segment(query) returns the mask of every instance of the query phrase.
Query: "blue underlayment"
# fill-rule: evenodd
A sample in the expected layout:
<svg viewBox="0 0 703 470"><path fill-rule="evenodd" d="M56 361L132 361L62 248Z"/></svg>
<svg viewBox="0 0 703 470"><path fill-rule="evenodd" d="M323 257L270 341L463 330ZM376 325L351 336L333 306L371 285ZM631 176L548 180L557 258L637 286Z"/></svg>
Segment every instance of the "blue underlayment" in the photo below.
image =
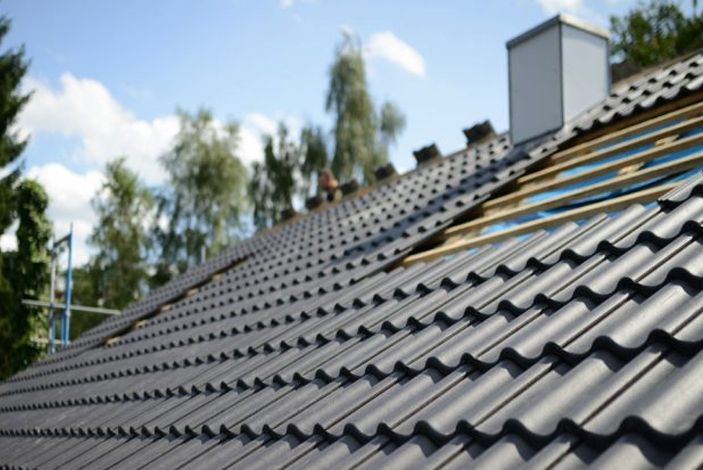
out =
<svg viewBox="0 0 703 470"><path fill-rule="evenodd" d="M540 211L495 224L483 229L480 234L487 234L497 232L523 223L553 215L592 203L609 199L660 184L675 182L686 179L701 169L696 168L677 175L663 177L659 176L645 181L638 182L622 188L572 201L567 205L558 208ZM617 170L562 188L545 191L525 199L524 203L532 203L557 197L566 193L610 179L618 174ZM560 174L561 177L573 175L598 167L606 163L619 160L653 147L655 143L650 143L614 155L605 159L566 170ZM703 144L699 144L658 157L642 165L642 169L653 167L698 153L703 151ZM600 149L641 136L648 134L682 121L678 119L652 129L630 135L619 140L599 147ZM698 127L680 134L679 139L685 138L703 133L703 127Z"/></svg>
<svg viewBox="0 0 703 470"><path fill-rule="evenodd" d="M630 134L626 135L619 139L615 139L602 144L596 147L595 146L596 150L600 150L605 149L618 144L629 141L634 139L660 130L680 123L685 121L685 118L677 118L665 122L655 127Z"/></svg>

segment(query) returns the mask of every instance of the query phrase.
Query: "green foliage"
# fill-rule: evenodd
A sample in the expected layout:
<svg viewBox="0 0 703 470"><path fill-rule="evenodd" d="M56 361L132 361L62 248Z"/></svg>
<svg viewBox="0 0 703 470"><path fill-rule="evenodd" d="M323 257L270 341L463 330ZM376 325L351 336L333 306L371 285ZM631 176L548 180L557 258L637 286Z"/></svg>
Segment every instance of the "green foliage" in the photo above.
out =
<svg viewBox="0 0 703 470"><path fill-rule="evenodd" d="M611 52L615 58L635 66L644 67L657 64L697 49L703 46L703 20L698 16L686 17L677 3L667 0L651 0L647 3L641 2L638 6L622 17L612 16L610 20L612 37Z"/></svg>
<svg viewBox="0 0 703 470"><path fill-rule="evenodd" d="M335 142L331 167L335 176L343 180L347 180L360 173L365 177L373 173L373 162L377 159L375 146L377 126L373 104L367 88L365 66L359 41L347 33L337 48L335 61L330 70L330 82L325 109L336 117L333 131Z"/></svg>
<svg viewBox="0 0 703 470"><path fill-rule="evenodd" d="M20 302L25 298L37 298L44 294L48 278L48 264L49 258L47 247L51 234L51 228L45 214L49 199L40 184L34 181L20 181L21 167L18 160L27 143L11 131L20 111L29 98L19 92L19 85L28 68L23 48L8 50L0 55L0 168L5 175L0 180L0 235L4 234L16 223L17 250L0 253L0 379L5 378L25 367L40 354L41 350L34 339L45 323L38 310L26 307ZM0 44L9 31L10 21L3 16L0 20Z"/></svg>
<svg viewBox="0 0 703 470"><path fill-rule="evenodd" d="M400 133L405 129L406 123L406 119L396 104L389 102L384 102L380 111L380 120L379 131L380 135L379 150L384 156L381 163L387 162L388 158L388 149L390 145L395 143Z"/></svg>
<svg viewBox="0 0 703 470"><path fill-rule="evenodd" d="M108 308L122 309L143 294L147 286L148 270L147 262L150 222L153 217L154 202L151 193L140 182L137 175L126 167L124 158L119 158L106 165L106 181L93 199L92 204L98 219L88 242L97 250L89 263L90 280L93 284L92 291L100 295L96 298L86 299L89 305L103 305Z"/></svg>
<svg viewBox="0 0 703 470"><path fill-rule="evenodd" d="M313 158L318 158L318 156L311 157L311 161L304 160L301 146L297 145L289 139L289 132L285 124L280 123L276 137L270 136L264 136L264 159L263 163L255 162L252 169L252 177L249 182L249 192L253 207L253 215L254 225L259 229L263 229L279 222L294 211L293 200L296 195L300 194L302 178L301 169L306 163L310 166L314 166Z"/></svg>
<svg viewBox="0 0 703 470"><path fill-rule="evenodd" d="M303 155L303 162L301 168L301 172L303 180L303 184L302 196L307 197L310 193L310 189L311 181L323 170L328 166L328 154L324 131L318 126L313 126L309 125L302 129L300 140L300 150Z"/></svg>
<svg viewBox="0 0 703 470"><path fill-rule="evenodd" d="M35 181L25 180L20 183L14 192L15 207L18 221L17 236L17 252L3 253L0 259L2 266L2 279L0 279L0 303L3 307L0 316L0 378L4 378L25 367L40 354L41 348L34 343L33 337L45 323L38 310L27 307L20 302L25 298L39 298L44 294L49 274L49 254L47 248L51 235L51 227L45 215L48 204L48 198L42 187Z"/></svg>
<svg viewBox="0 0 703 470"><path fill-rule="evenodd" d="M302 199L309 195L312 179L327 166L328 160L326 144L321 127L307 126L301 131L299 144L289 139L289 131L284 123L279 123L277 136L264 136L264 162L255 162L252 166L252 174L248 187L249 196L252 204L254 225L259 230L275 225L294 213L294 200L297 196Z"/></svg>
<svg viewBox="0 0 703 470"><path fill-rule="evenodd" d="M100 306L103 295L100 284L96 279L100 279L102 274L100 271L96 271L97 265L89 262L86 265L73 268L72 275L72 303L77 305L96 306ZM73 340L84 332L97 325L108 318L106 315L94 313L78 312L73 312L71 317L70 332L70 339ZM106 308L111 306L105 303Z"/></svg>
<svg viewBox="0 0 703 470"><path fill-rule="evenodd" d="M165 221L164 227L157 224L155 236L159 249L157 271L153 282L158 285L166 281L179 272L183 272L190 266L199 263L204 250L217 251L236 239L241 228L240 217L246 208L247 170L236 155L239 137L238 126L232 122L219 127L208 110L202 109L195 114L180 111L180 129L172 150L161 158L168 177L168 191L158 196L158 220Z"/></svg>
<svg viewBox="0 0 703 470"><path fill-rule="evenodd" d="M20 139L16 134L11 131L19 112L29 99L29 95L24 95L19 92L19 85L28 68L28 63L24 57L24 48L13 50L7 50L0 57L0 167L8 173L0 179L0 234L4 233L11 225L15 216L13 198L20 175L20 168L11 166L16 162L26 145L26 141ZM0 17L0 43L1 45L10 27L10 21L5 17Z"/></svg>
<svg viewBox="0 0 703 470"><path fill-rule="evenodd" d="M404 127L405 121L399 110L391 104L384 105L381 110L381 118L378 117L369 93L366 78L365 67L360 42L353 36L346 34L336 50L335 60L330 70L330 83L326 101L326 110L334 115L335 120L333 133L335 141L331 168L335 176L343 180L348 180L353 177L360 176L368 183L373 182L375 168L387 162L388 157L387 152L388 144L395 140L398 134Z"/></svg>

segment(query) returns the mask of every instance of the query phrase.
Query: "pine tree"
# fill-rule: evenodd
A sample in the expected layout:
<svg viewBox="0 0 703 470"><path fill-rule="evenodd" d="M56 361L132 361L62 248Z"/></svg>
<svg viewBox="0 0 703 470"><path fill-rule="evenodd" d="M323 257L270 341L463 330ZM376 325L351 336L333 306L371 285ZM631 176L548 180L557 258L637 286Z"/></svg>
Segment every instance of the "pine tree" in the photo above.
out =
<svg viewBox="0 0 703 470"><path fill-rule="evenodd" d="M22 304L24 298L38 298L45 293L48 281L48 269L49 257L47 248L51 235L51 227L45 215L48 204L48 197L40 184L34 181L21 180L21 154L27 143L12 130L19 113L30 97L21 93L19 86L28 68L23 47L6 51L0 55L0 168L4 176L0 180L0 235L4 235L16 225L17 250L0 252L0 379L5 378L26 366L40 354L41 350L34 338L45 324L39 312ZM0 20L0 45L10 29L10 21L3 16Z"/></svg>

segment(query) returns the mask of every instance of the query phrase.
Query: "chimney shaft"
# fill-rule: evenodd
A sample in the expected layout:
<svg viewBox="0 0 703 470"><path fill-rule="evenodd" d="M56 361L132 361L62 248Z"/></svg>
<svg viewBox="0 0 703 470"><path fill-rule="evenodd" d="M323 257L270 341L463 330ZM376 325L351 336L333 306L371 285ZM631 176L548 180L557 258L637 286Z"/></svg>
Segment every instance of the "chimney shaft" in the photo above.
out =
<svg viewBox="0 0 703 470"><path fill-rule="evenodd" d="M558 129L585 110L607 97L610 91L610 79L608 33L562 13L507 42L509 69L510 132L513 144L519 145Z"/></svg>

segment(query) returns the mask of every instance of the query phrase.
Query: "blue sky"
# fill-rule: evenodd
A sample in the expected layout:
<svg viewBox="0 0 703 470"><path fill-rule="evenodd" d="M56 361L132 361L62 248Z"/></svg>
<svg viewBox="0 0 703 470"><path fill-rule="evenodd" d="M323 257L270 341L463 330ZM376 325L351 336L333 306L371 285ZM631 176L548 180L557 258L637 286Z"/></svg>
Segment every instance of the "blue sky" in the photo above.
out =
<svg viewBox="0 0 703 470"><path fill-rule="evenodd" d="M32 65L24 86L35 94L20 121L20 130L33 136L24 157L27 174L42 181L52 197L50 214L59 233L74 221L78 240L78 262L89 256L84 242L94 220L89 201L101 182L104 163L117 155L126 154L129 163L149 184L158 185L163 177L157 162L178 126L173 113L178 106L192 111L203 105L211 108L219 120L234 119L242 124L241 158L248 163L261 157L260 137L282 119L296 130L306 122L318 123L329 129L330 117L323 111L328 69L343 28L354 30L364 43L370 89L376 101L390 100L398 104L407 117L408 126L391 153L395 166L403 171L413 167L412 150L434 141L446 153L464 145L461 129L483 119L490 119L498 131L507 129L507 71L505 41L562 10L605 27L609 14L622 14L636 2L627 0L479 0L468 1L216 0L201 1L169 0L136 1L4 0L0 8L14 20L6 46L24 44Z"/></svg>

